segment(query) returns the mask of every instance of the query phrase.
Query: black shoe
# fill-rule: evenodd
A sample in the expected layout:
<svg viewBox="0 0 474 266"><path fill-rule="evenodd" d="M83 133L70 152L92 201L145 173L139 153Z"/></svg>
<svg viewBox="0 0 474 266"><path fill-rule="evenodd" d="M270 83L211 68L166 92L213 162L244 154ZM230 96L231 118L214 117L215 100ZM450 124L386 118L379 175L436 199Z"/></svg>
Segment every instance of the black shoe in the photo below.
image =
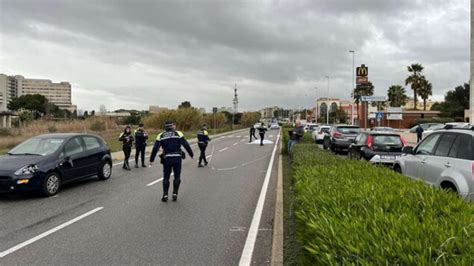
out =
<svg viewBox="0 0 474 266"><path fill-rule="evenodd" d="M260 144L260 146L265 146L262 144Z"/></svg>
<svg viewBox="0 0 474 266"><path fill-rule="evenodd" d="M208 162L205 162L205 166L209 165L208 164Z"/></svg>
<svg viewBox="0 0 474 266"><path fill-rule="evenodd" d="M168 195L163 195L162 199L160 200L163 202L167 202L168 200Z"/></svg>
<svg viewBox="0 0 474 266"><path fill-rule="evenodd" d="M127 170L127 169L126 165L123 165L122 169Z"/></svg>
<svg viewBox="0 0 474 266"><path fill-rule="evenodd" d="M200 168L205 167L201 164L198 164L198 168Z"/></svg>
<svg viewBox="0 0 474 266"><path fill-rule="evenodd" d="M142 167L145 168L148 166L146 164L142 164Z"/></svg>
<svg viewBox="0 0 474 266"><path fill-rule="evenodd" d="M178 198L177 194L173 194L172 196L172 200L175 201L177 201L177 196Z"/></svg>
<svg viewBox="0 0 474 266"><path fill-rule="evenodd" d="M139 168L138 164L135 164L135 168Z"/></svg>

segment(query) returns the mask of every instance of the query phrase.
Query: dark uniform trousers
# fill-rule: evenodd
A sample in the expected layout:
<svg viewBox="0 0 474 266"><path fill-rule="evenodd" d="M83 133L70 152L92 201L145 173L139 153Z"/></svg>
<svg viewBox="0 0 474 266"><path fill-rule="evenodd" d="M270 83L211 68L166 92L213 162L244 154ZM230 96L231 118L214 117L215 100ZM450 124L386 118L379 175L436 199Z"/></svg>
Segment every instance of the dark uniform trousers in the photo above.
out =
<svg viewBox="0 0 474 266"><path fill-rule="evenodd" d="M173 192L173 194L177 194L179 190L179 188L181 181L180 177L181 173L182 163L182 158L180 157L167 157L164 159L163 168L163 172L164 176L163 181L163 193L167 195L170 185L170 177L172 172L174 173Z"/></svg>
<svg viewBox="0 0 474 266"><path fill-rule="evenodd" d="M141 154L141 162L143 166L145 163L145 157L146 143L139 143L141 144L136 144L135 162L137 164L138 164L138 160Z"/></svg>
<svg viewBox="0 0 474 266"><path fill-rule="evenodd" d="M124 166L129 166L129 160L132 150L132 146L130 145L124 145L123 144L122 149L124 153L125 158L124 159Z"/></svg>
<svg viewBox="0 0 474 266"><path fill-rule="evenodd" d="M199 164L203 163L201 162L204 161L207 165L206 154L205 156L206 149L208 144L205 142L200 142L199 141L198 146L200 150Z"/></svg>

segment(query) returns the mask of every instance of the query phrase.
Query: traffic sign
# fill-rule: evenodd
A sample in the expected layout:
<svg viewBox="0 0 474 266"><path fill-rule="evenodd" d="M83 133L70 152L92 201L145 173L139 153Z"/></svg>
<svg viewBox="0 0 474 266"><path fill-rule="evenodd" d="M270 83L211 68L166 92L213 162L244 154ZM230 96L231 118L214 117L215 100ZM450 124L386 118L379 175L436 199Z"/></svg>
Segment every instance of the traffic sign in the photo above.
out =
<svg viewBox="0 0 474 266"><path fill-rule="evenodd" d="M384 115L384 112L376 112L375 114L376 116L377 121L378 119L382 119Z"/></svg>
<svg viewBox="0 0 474 266"><path fill-rule="evenodd" d="M218 109L217 107L213 107L213 112L214 114L217 113Z"/></svg>
<svg viewBox="0 0 474 266"><path fill-rule="evenodd" d="M367 77L368 75L368 67L366 67L363 63L361 66L356 68L356 76L361 77Z"/></svg>
<svg viewBox="0 0 474 266"><path fill-rule="evenodd" d="M387 99L387 97L385 96L361 96L361 101L374 102L385 102Z"/></svg>

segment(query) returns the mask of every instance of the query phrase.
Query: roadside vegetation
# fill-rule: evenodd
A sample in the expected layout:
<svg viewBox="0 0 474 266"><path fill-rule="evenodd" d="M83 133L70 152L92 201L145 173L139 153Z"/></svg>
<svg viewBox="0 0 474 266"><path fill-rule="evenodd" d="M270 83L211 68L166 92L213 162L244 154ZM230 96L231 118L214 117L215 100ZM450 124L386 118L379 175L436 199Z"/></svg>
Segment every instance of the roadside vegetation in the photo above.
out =
<svg viewBox="0 0 474 266"><path fill-rule="evenodd" d="M348 160L320 149L309 140L295 146L291 171L285 171L285 180L291 179L293 191L292 202L286 202L285 207L290 209L294 216L294 227L297 243L285 248L301 251L298 257L285 257L291 261L306 265L343 265L347 264L368 265L472 265L474 245L474 205L466 202L454 194L432 188L420 182L415 182L386 168L373 166L365 162ZM288 138L284 128L284 145Z"/></svg>

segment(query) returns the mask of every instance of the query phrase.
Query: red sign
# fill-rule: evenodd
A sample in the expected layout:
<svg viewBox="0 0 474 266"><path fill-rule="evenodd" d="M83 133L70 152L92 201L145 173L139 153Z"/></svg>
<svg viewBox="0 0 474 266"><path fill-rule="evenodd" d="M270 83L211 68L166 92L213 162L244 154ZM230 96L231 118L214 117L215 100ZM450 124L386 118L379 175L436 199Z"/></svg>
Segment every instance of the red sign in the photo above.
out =
<svg viewBox="0 0 474 266"><path fill-rule="evenodd" d="M366 76L357 76L356 81L356 85L360 85L367 84L368 82L368 77Z"/></svg>

